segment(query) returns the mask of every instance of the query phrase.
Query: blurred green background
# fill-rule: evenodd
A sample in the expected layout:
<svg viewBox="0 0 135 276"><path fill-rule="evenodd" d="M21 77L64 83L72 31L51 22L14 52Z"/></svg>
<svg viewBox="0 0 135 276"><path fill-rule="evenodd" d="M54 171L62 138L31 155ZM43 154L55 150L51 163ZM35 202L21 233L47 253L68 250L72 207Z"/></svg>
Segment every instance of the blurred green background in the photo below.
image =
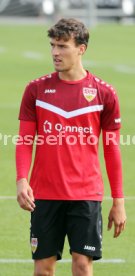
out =
<svg viewBox="0 0 135 276"><path fill-rule="evenodd" d="M17 260L30 260L31 256L29 242L29 213L20 209L14 197L16 196L15 177L15 146L12 142L12 136L18 134L18 115L20 103L25 86L31 80L51 72L54 70L50 54L50 49L46 32L47 27L43 25L21 25L15 24L7 25L1 24L0 27L0 249L0 275L5 276L27 276L32 275L33 266L32 262L17 263ZM123 163L124 183L124 187L126 199L127 218L128 216L126 231L117 239L113 239L113 232L107 232L107 220L109 209L111 206L111 200L105 198L103 205L104 232L103 243L103 260L106 262L94 262L94 276L134 276L135 270L135 263L134 259L135 247L135 223L134 214L135 196L134 173L135 137L135 54L135 25L130 25L111 24L109 25L99 25L90 30L91 37L89 46L83 60L85 68L114 86L118 92L121 108L122 121L121 138L121 147ZM67 276L71 275L70 263L58 263L56 276ZM110 190L104 166L103 154L101 149L100 154L101 164L105 186L105 197L110 196ZM68 245L66 242L63 259L67 259L71 258L68 251ZM128 136L128 145L123 145L123 139L126 144ZM109 262L110 259L115 262Z"/></svg>

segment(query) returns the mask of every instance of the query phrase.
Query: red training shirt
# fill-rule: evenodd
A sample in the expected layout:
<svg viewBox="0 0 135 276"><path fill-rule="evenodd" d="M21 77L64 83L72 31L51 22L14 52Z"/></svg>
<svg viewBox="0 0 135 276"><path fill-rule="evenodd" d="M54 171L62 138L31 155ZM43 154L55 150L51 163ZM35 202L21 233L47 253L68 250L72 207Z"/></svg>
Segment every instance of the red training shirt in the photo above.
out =
<svg viewBox="0 0 135 276"><path fill-rule="evenodd" d="M106 130L116 130L120 128L120 116L118 100L116 93L111 86L88 72L84 79L77 81L65 81L60 79L58 73L56 72L30 82L26 88L21 105L19 119L25 121L31 121L36 122L38 139L37 141L35 159L30 180L30 184L33 190L35 199L71 200L96 200L101 201L103 197L103 185L98 156L98 139L100 135L101 129Z"/></svg>

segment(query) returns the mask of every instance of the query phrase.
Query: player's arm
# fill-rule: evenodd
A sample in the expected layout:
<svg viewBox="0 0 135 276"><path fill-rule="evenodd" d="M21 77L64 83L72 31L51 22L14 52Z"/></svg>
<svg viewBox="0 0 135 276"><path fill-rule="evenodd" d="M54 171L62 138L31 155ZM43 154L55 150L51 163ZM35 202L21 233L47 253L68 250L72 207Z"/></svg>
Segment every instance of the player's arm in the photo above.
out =
<svg viewBox="0 0 135 276"><path fill-rule="evenodd" d="M32 121L25 121L21 120L20 123L19 135L20 139L18 139L18 142L16 146L16 162L17 182L17 199L20 206L20 207L24 209L24 210L33 211L35 206L33 192L28 182L28 174L30 169L32 157L32 152L34 139L36 131L36 122Z"/></svg>
<svg viewBox="0 0 135 276"><path fill-rule="evenodd" d="M107 131L103 130L103 143L104 155L106 166L106 168L108 176L111 189L111 193L113 200L113 204L109 214L108 220L108 230L110 230L114 223L114 237L118 237L120 234L124 229L126 220L126 216L124 204L123 186L122 183L122 164L120 150L119 143L120 135L119 130Z"/></svg>

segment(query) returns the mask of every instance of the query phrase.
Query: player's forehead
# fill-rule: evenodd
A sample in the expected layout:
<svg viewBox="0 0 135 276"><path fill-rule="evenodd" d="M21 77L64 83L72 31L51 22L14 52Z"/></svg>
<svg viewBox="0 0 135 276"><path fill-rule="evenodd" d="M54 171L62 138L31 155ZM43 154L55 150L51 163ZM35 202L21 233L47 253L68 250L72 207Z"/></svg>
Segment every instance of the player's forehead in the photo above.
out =
<svg viewBox="0 0 135 276"><path fill-rule="evenodd" d="M50 44L54 44L59 46L60 45L75 45L75 42L74 37L69 37L68 39L60 38L55 37L57 38L50 38Z"/></svg>

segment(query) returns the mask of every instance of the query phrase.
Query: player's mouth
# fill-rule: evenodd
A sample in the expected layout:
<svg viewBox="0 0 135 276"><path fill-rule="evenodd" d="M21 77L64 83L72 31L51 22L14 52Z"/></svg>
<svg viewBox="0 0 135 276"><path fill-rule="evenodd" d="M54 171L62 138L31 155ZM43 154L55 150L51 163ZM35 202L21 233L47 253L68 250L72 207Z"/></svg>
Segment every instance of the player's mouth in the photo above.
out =
<svg viewBox="0 0 135 276"><path fill-rule="evenodd" d="M53 60L55 65L60 65L62 62L62 60L57 58L54 58Z"/></svg>

